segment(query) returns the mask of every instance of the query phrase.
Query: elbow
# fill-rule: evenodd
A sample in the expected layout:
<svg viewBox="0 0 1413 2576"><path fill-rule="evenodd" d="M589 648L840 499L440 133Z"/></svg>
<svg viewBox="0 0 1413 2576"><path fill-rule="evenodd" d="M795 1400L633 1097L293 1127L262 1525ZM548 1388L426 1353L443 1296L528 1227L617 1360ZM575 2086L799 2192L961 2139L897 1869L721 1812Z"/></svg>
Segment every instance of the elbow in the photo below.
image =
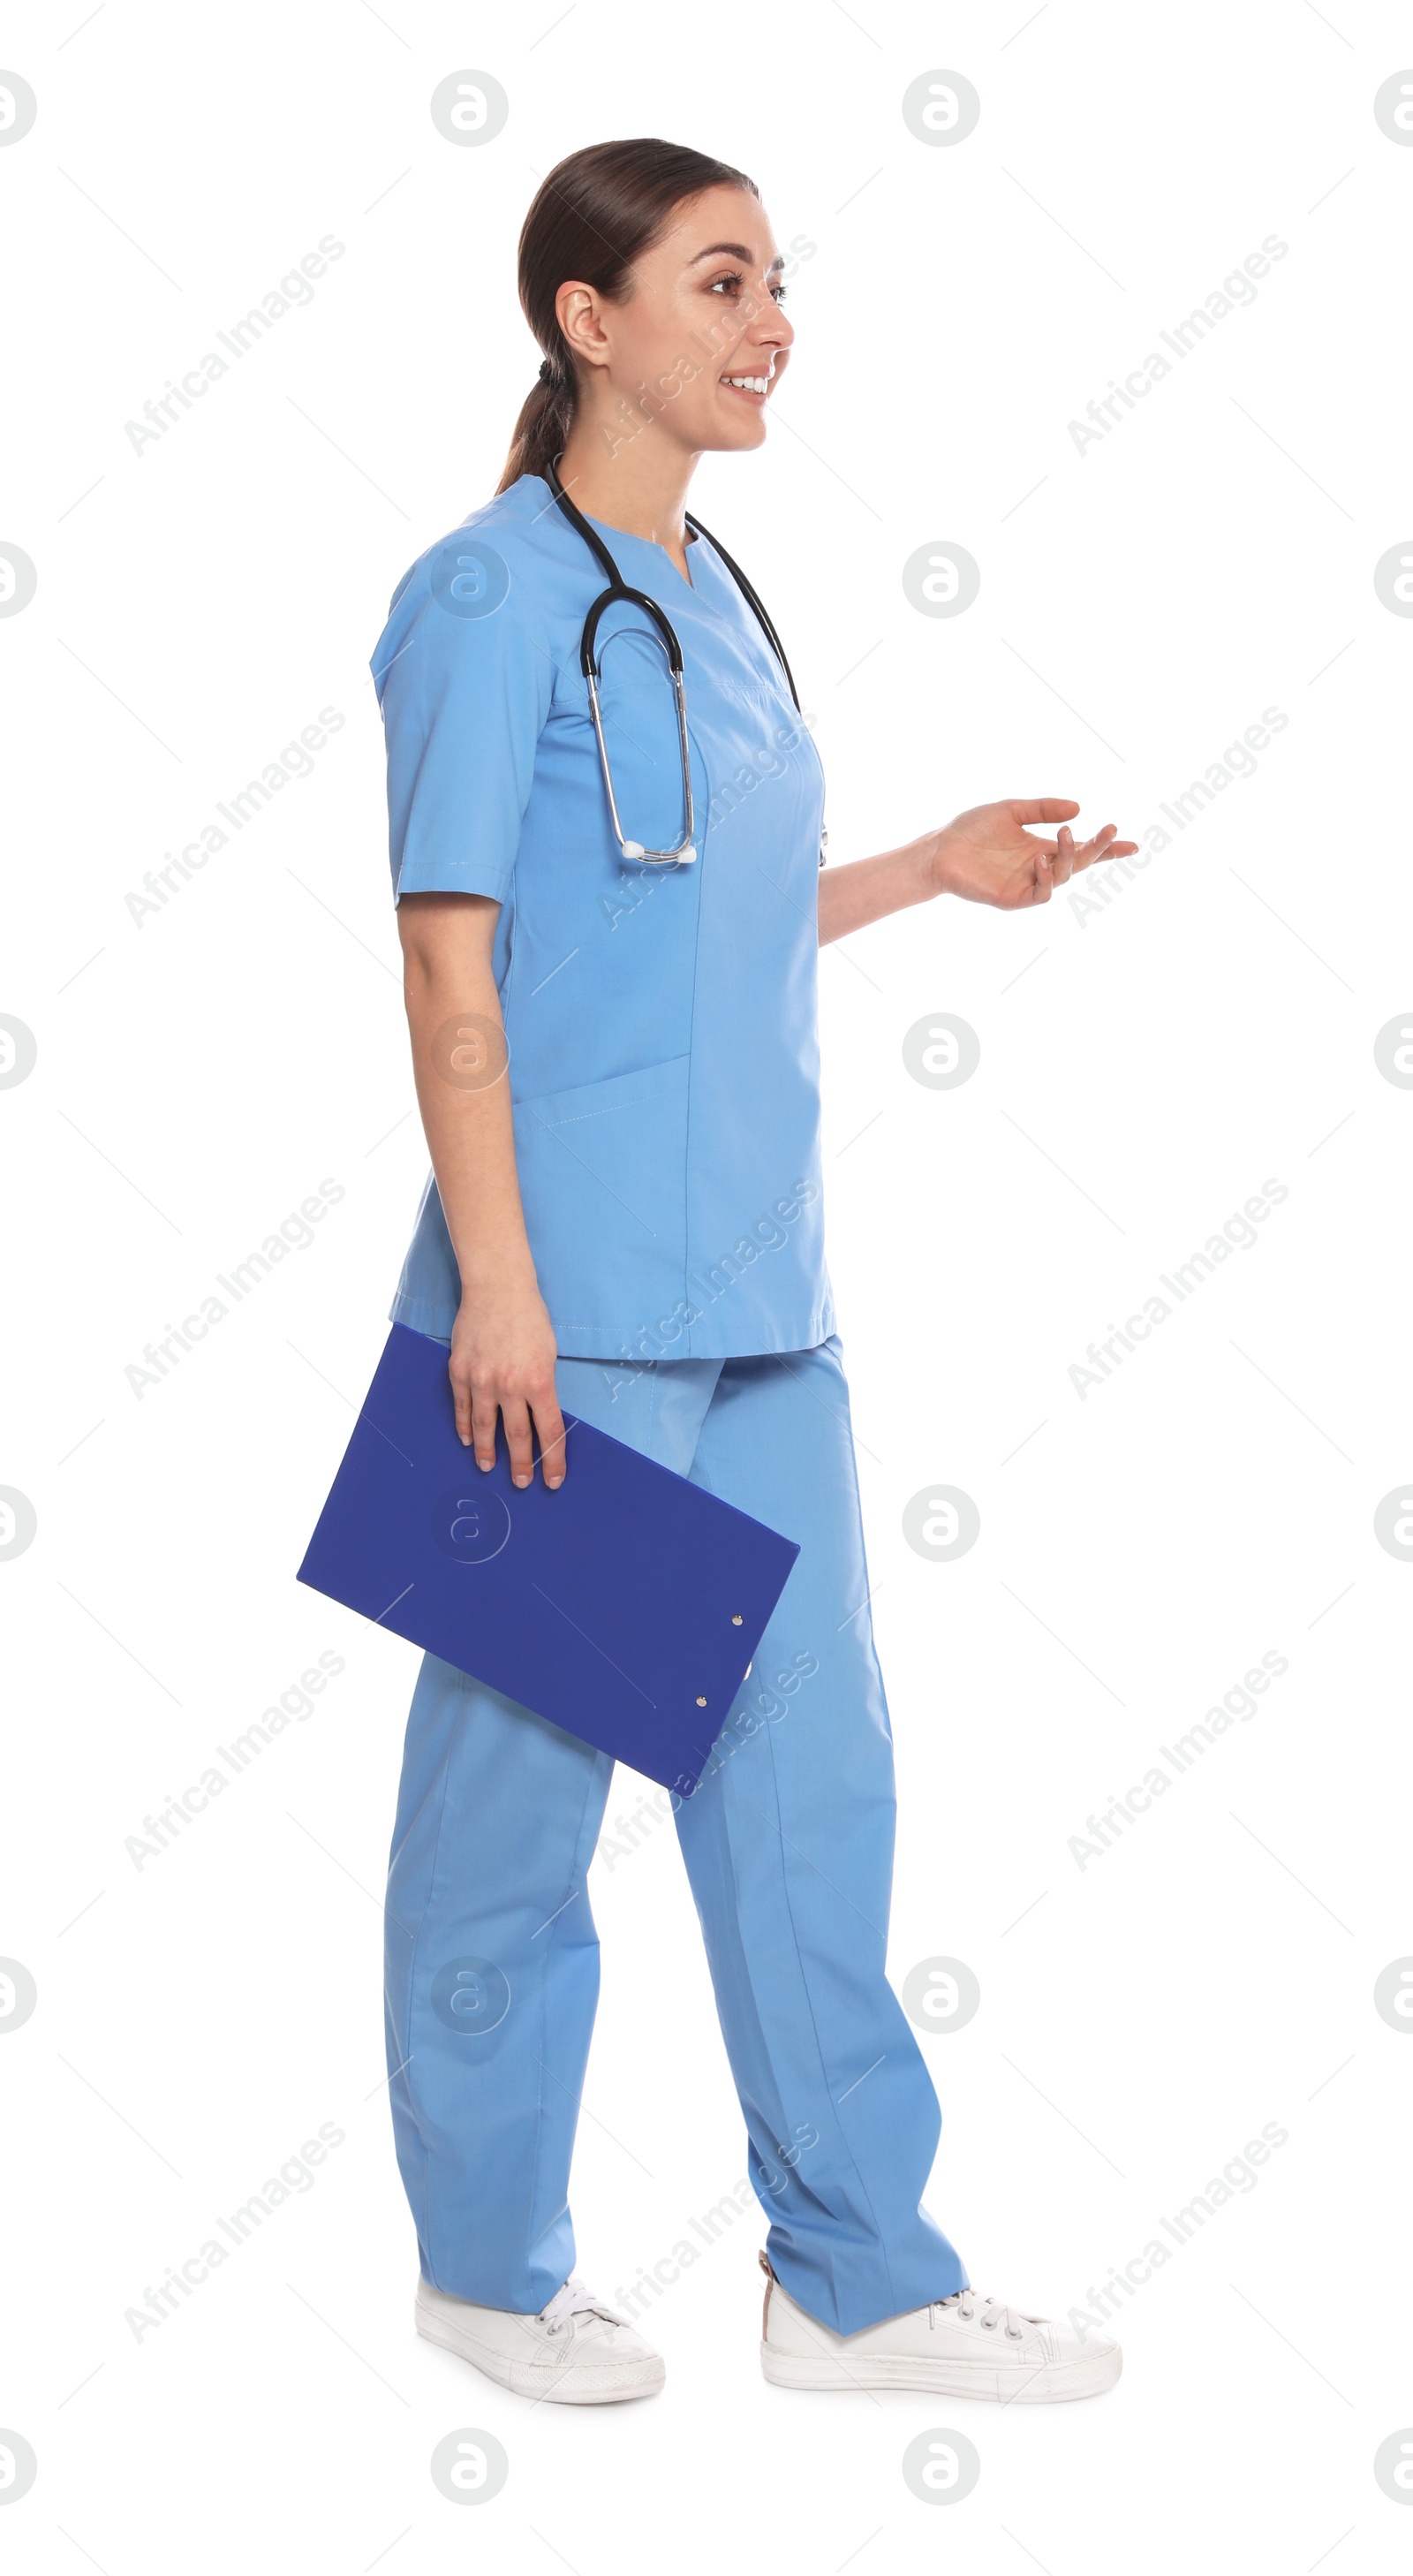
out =
<svg viewBox="0 0 1413 2576"><path fill-rule="evenodd" d="M402 941L402 977L404 1002L410 1016L418 1001L428 993L436 979L435 959L425 942L404 935Z"/></svg>

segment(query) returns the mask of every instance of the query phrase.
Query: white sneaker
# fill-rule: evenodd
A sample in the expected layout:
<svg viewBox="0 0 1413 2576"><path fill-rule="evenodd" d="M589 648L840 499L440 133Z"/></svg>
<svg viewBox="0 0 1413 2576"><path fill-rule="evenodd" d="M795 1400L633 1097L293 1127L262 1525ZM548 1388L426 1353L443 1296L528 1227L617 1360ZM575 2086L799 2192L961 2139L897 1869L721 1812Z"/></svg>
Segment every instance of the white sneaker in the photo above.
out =
<svg viewBox="0 0 1413 2576"><path fill-rule="evenodd" d="M1111 2387L1121 2375L1120 2346L1103 2336L1080 2341L1044 2319L1026 2315L969 2289L845 2337L805 2313L782 2287L763 2251L759 2259L767 2275L760 2353L764 2376L774 2384L807 2391L888 2387L1007 2402L1046 2403L1095 2395Z"/></svg>
<svg viewBox="0 0 1413 2576"><path fill-rule="evenodd" d="M607 2403L657 2393L665 2383L664 2359L632 2329L631 2322L572 2276L537 2316L478 2305L444 2292L419 2277L415 2307L417 2333L466 2359L492 2379L522 2395L573 2404Z"/></svg>

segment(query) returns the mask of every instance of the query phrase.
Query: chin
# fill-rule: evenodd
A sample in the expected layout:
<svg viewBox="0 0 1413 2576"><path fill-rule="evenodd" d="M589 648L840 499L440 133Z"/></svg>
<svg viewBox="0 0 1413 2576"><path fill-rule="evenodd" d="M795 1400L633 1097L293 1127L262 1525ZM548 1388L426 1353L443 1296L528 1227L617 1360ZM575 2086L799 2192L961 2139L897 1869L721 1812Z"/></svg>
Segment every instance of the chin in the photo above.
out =
<svg viewBox="0 0 1413 2576"><path fill-rule="evenodd" d="M765 443L767 432L766 414L762 411L723 421L718 416L709 426L709 432L701 440L702 448L723 452L742 452L756 449Z"/></svg>

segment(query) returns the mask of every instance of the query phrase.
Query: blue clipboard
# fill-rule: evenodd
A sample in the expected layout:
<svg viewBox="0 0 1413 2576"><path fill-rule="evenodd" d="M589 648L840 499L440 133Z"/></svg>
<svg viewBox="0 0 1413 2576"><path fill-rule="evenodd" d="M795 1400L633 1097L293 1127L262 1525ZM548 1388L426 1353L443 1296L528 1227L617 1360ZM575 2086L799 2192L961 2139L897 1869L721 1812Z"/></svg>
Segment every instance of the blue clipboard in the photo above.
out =
<svg viewBox="0 0 1413 2576"><path fill-rule="evenodd" d="M495 1466L483 1472L456 1433L445 1345L395 1323L297 1577L671 1789L690 1796L734 1701L799 1550L798 1544L580 1419L566 1415L566 1478L557 1492L545 1489L538 1467L529 1488L514 1487L499 1423Z"/></svg>

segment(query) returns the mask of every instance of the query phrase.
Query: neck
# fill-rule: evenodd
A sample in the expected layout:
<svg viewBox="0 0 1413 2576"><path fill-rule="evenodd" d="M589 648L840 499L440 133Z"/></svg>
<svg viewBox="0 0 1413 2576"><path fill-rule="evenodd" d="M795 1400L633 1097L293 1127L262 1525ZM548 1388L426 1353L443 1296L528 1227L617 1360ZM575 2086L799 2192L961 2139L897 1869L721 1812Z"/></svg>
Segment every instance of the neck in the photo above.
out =
<svg viewBox="0 0 1413 2576"><path fill-rule="evenodd" d="M685 517L688 490L698 457L667 436L660 422L628 416L605 400L580 406L558 467L565 489L580 510L614 528L664 546L684 570L686 546Z"/></svg>

